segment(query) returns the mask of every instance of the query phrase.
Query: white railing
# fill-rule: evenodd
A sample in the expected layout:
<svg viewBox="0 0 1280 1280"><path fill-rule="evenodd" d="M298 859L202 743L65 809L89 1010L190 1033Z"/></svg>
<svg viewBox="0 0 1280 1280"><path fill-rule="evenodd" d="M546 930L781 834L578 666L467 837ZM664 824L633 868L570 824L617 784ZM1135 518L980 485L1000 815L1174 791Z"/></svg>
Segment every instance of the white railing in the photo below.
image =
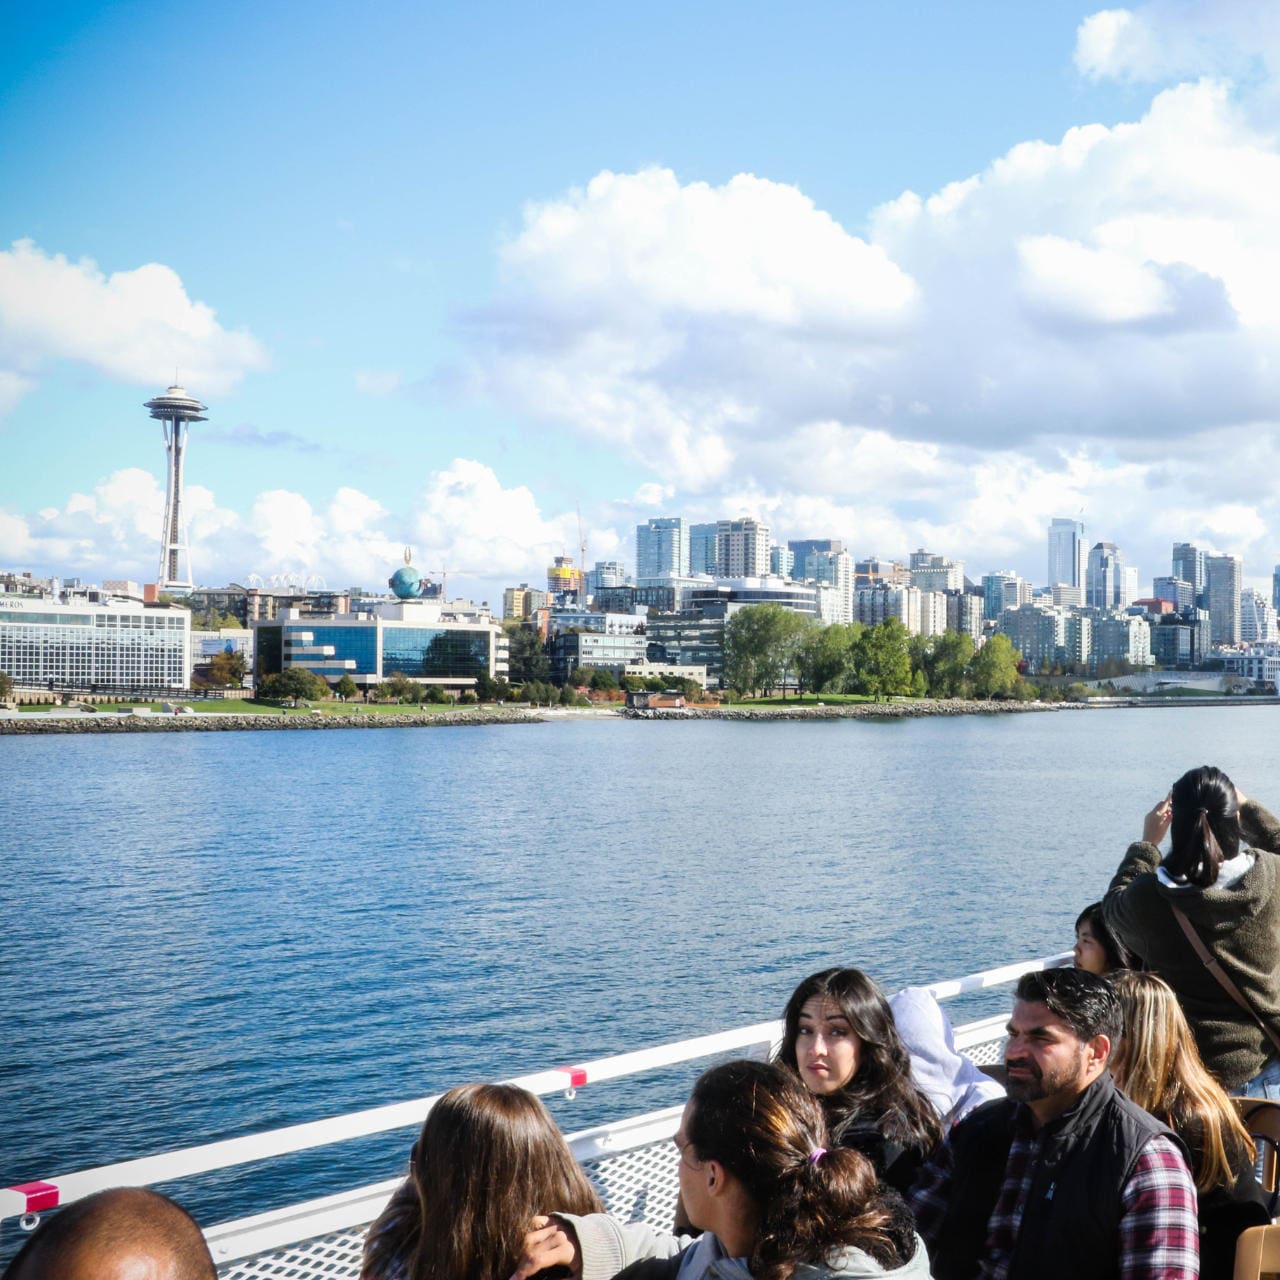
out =
<svg viewBox="0 0 1280 1280"><path fill-rule="evenodd" d="M0 1229L16 1217L26 1231L35 1228L40 1213L110 1187L167 1183L205 1173L420 1124L440 1094L317 1121L84 1170L0 1189ZM400 1179L396 1179L211 1228L205 1233L220 1264L368 1222L375 1217ZM516 1077L509 1081L541 1096L563 1091L571 1098L578 1087L727 1053L766 1055L781 1037L782 1022L776 1020ZM675 1131L679 1107L575 1133L570 1140L576 1156L591 1171L601 1170L629 1152L640 1152L667 1142ZM930 984L925 988L941 1000L1006 984L1025 973L1065 962L1069 954L1059 954ZM1005 1014L956 1028L956 1046L984 1063L997 1060ZM294 1274L346 1274L345 1266L333 1257L319 1271L303 1268ZM602 1175L596 1179L610 1208L610 1177ZM223 1274L273 1275L275 1270Z"/></svg>

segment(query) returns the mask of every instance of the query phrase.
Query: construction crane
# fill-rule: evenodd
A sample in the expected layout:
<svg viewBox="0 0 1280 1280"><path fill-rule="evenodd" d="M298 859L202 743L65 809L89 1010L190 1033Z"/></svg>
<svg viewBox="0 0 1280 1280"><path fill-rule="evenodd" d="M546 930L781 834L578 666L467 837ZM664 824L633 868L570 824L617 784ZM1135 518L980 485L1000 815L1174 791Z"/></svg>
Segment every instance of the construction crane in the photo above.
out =
<svg viewBox="0 0 1280 1280"><path fill-rule="evenodd" d="M582 581L585 590L586 573L585 562L587 548L584 534L580 504L576 508L580 557L579 562L579 569L582 576Z"/></svg>
<svg viewBox="0 0 1280 1280"><path fill-rule="evenodd" d="M447 570L442 568L438 570L422 570L423 575L432 579L439 579L441 586L441 602L446 604L448 600L447 589L447 577L449 572L466 576L483 576L480 571L461 569Z"/></svg>

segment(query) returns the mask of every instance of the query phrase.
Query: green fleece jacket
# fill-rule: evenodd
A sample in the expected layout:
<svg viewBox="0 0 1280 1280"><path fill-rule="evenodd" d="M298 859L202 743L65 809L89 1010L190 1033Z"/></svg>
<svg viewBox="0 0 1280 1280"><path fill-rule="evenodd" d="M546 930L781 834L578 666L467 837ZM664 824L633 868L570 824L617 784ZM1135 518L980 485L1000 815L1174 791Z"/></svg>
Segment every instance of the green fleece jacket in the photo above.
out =
<svg viewBox="0 0 1280 1280"><path fill-rule="evenodd" d="M1257 852L1253 865L1233 888L1170 887L1156 877L1162 855L1156 846L1142 840L1131 844L1103 900L1103 915L1108 928L1176 991L1205 1063L1229 1092L1249 1082L1276 1052L1255 1022L1230 998L1198 958L1171 911L1176 902L1261 1019L1280 1034L1280 858L1280 822L1262 806L1248 800L1239 811L1244 841Z"/></svg>

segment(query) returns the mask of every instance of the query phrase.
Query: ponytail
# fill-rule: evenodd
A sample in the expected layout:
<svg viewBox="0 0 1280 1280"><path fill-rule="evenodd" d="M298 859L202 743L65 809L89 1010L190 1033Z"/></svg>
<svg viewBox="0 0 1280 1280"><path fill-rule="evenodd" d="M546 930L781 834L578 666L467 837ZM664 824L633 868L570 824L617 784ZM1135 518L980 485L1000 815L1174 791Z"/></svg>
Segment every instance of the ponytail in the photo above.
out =
<svg viewBox="0 0 1280 1280"><path fill-rule="evenodd" d="M1176 883L1206 888L1216 884L1222 862L1237 855L1240 841L1237 794L1234 785L1224 773L1210 765L1184 773L1170 791L1172 810L1170 853L1163 863L1166 874Z"/></svg>

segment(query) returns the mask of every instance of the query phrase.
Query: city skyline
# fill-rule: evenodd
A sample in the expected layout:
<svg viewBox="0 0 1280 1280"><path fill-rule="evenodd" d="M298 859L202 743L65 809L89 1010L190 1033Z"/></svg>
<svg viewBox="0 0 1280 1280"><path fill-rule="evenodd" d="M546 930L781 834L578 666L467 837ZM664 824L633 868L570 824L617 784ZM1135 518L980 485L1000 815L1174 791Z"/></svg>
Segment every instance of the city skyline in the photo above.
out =
<svg viewBox="0 0 1280 1280"><path fill-rule="evenodd" d="M971 579L1008 567L1041 586L1049 519L1082 520L1088 544L1114 542L1147 583L1167 572L1174 541L1243 557L1244 584L1266 591L1280 548L1277 336L1280 332L1277 115L1280 20L1267 5L1229 4L1208 17L1166 2L1109 10L1057 2L1014 13L930 7L926 23L890 4L818 5L802 21L766 9L661 7L632 22L619 14L431 11L393 2L353 24L338 6L231 7L208 16L195 40L178 11L138 0L15 12L0 59L0 125L8 180L0 233L0 429L10 482L0 490L0 565L48 576L152 578L166 494L161 440L142 405L176 380L210 409L192 430L185 489L192 563L202 585L283 574L377 587L408 543L424 572L448 571L451 593L497 602L505 584L539 580L554 555L579 556L579 510L588 562L635 560L634 528L652 516L681 514L691 525L756 517L778 542L835 537L858 556L905 558L918 547L965 561ZM183 88L155 110L154 77L181 65ZM279 93L278 66L294 68L289 94Z"/></svg>

